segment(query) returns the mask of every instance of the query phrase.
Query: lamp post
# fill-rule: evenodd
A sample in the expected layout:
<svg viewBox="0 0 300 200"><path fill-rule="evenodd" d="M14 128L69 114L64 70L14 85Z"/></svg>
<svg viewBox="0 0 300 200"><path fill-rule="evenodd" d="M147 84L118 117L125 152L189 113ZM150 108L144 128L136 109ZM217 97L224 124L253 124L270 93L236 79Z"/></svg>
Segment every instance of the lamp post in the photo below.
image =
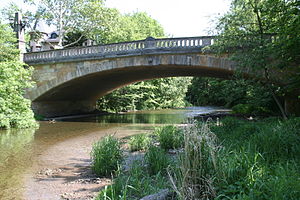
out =
<svg viewBox="0 0 300 200"><path fill-rule="evenodd" d="M16 12L14 18L10 18L9 21L12 28L16 34L17 40L17 46L20 51L20 60L23 61L23 55L26 51L25 38L25 27L28 21L27 22L27 17L24 17L22 20L22 15L20 12Z"/></svg>

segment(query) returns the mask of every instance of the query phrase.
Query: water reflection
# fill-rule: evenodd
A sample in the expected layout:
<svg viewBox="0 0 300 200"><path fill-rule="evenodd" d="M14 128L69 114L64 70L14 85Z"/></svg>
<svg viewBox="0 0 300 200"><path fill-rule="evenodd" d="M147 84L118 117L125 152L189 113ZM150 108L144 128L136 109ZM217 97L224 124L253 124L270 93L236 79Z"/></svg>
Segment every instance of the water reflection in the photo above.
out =
<svg viewBox="0 0 300 200"><path fill-rule="evenodd" d="M6 199L4 198L12 195L12 194L16 195L21 192L17 189L22 185L22 181L24 170L30 165L31 161L32 142L34 141L34 135L35 129L27 129L23 130L6 130L0 131L0 199Z"/></svg>
<svg viewBox="0 0 300 200"><path fill-rule="evenodd" d="M213 107L190 107L183 109L169 109L149 111L140 111L132 112L117 114L103 115L99 116L85 117L69 119L64 119L61 121L84 122L95 122L105 124L117 123L132 124L177 124L186 122L188 118L191 118L197 115L217 110Z"/></svg>
<svg viewBox="0 0 300 200"><path fill-rule="evenodd" d="M146 111L133 112L120 114L105 115L73 119L65 119L61 122L51 123L45 122L41 122L38 130L33 129L0 131L0 199L23 199L18 197L22 197L23 177L26 169L30 169L33 163L38 163L41 155L43 155L53 147L63 142L70 141L74 144L83 140L86 141L101 137L106 134L112 132L125 137L129 134L135 134L139 131L150 130L157 124L176 124L185 123L189 118L202 113L212 112L215 108L207 107L195 107L194 108ZM53 158L51 156L51 161L56 162L64 162L56 156L62 154L62 148L52 152ZM72 149L73 146L63 147L63 150ZM79 147L75 146L74 149L81 150L82 146Z"/></svg>

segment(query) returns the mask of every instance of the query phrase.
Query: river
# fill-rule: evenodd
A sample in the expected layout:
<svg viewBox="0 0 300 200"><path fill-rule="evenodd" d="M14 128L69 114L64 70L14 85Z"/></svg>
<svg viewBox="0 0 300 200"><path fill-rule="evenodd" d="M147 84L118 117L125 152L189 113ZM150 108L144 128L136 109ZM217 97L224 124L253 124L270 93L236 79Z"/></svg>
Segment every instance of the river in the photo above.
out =
<svg viewBox="0 0 300 200"><path fill-rule="evenodd" d="M84 189L82 184L77 184L84 181L84 171L89 170L90 161L89 154L93 143L108 134L115 134L115 136L120 138L144 132L151 131L156 126L167 124L180 124L185 123L188 119L200 114L212 112L218 109L210 107L192 107L184 109L175 109L131 112L122 114L114 114L72 119L65 119L64 121L46 122L40 122L39 129L13 130L0 130L0 199L61 199L64 195L85 193L90 190L96 193L104 185L108 183L103 180L94 179L101 183L93 184L84 184ZM81 179L77 178L81 175Z"/></svg>

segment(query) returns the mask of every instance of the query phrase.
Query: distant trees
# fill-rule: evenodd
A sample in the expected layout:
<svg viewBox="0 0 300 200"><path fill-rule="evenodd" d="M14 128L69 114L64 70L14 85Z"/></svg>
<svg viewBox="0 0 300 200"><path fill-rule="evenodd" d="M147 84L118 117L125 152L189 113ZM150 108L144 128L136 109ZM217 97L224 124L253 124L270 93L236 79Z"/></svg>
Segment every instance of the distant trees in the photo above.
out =
<svg viewBox="0 0 300 200"><path fill-rule="evenodd" d="M251 80L237 79L229 80L225 80L214 78L194 77L192 83L188 88L186 95L186 100L190 103L196 106L210 105L213 106L224 106L230 108L240 113L251 114L277 114L278 110L270 92L263 85L258 82Z"/></svg>
<svg viewBox="0 0 300 200"><path fill-rule="evenodd" d="M239 66L238 80L221 80L210 78L194 78L187 94L187 100L192 103L198 105L204 105L208 104L232 107L238 104L242 104L246 107L251 107L251 110L257 112L274 110L274 103L276 102L284 117L285 115L284 110L281 104L281 100L276 96L281 96L286 92L292 91L300 88L300 6L300 2L296 0L233 0L229 12L220 18L216 29L218 37L211 49L215 52L221 54L228 54L230 59L234 60ZM258 81L242 80L240 74L245 70L251 72L253 76L257 75ZM273 84L274 81L285 82L286 85L277 86ZM290 70L292 73L283 77L283 71L287 72Z"/></svg>
<svg viewBox="0 0 300 200"><path fill-rule="evenodd" d="M13 127L20 128L24 128L31 127L37 125L34 119L34 115L30 107L31 105L29 100L24 98L23 96L25 89L32 85L31 78L32 68L26 69L24 67L25 64L19 61L19 52L16 47L16 39L11 29L0 21L0 128L9 128Z"/></svg>
<svg viewBox="0 0 300 200"><path fill-rule="evenodd" d="M173 108L177 108L186 106L185 95L187 91L187 88L190 83L191 78L183 77L185 78L166 78L144 81L129 85L119 89L101 98L97 103L98 109L112 112L116 112L132 110L145 110L154 109Z"/></svg>

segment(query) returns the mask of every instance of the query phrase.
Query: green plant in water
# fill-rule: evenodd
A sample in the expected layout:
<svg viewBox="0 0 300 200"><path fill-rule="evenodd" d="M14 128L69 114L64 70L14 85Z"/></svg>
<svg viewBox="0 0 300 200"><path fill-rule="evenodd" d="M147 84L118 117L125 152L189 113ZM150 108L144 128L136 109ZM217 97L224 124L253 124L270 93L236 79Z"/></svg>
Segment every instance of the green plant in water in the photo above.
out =
<svg viewBox="0 0 300 200"><path fill-rule="evenodd" d="M129 145L130 151L134 151L145 150L147 149L151 142L151 141L150 137L146 134L138 134L140 135L135 135L131 137L129 141Z"/></svg>
<svg viewBox="0 0 300 200"><path fill-rule="evenodd" d="M109 135L101 139L97 142L93 144L93 147L91 153L92 164L92 168L95 173L100 176L106 176L111 174L115 172L116 171L123 160L123 157L121 149L119 140L115 138L111 135Z"/></svg>
<svg viewBox="0 0 300 200"><path fill-rule="evenodd" d="M168 125L170 126L166 126L158 128L155 130L155 134L158 136L158 140L160 144L161 148L166 149L173 149L177 148L182 147L184 139L183 133L182 130L177 127L173 125Z"/></svg>

